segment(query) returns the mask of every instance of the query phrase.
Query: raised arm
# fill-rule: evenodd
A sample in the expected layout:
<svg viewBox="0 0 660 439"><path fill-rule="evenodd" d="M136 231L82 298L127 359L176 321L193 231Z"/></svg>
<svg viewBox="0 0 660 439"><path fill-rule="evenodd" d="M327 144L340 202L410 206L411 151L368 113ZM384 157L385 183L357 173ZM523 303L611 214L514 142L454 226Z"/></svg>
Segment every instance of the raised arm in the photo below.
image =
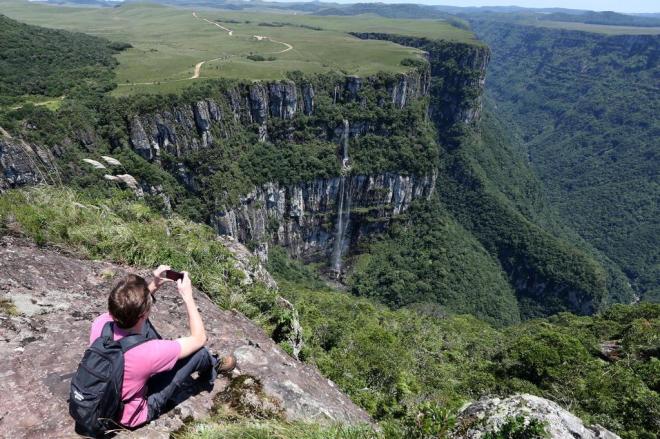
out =
<svg viewBox="0 0 660 439"><path fill-rule="evenodd" d="M166 282L171 281L163 277L162 276L165 271L171 269L171 267L167 265L159 265L153 272L153 277L151 281L148 286L149 292L153 293L159 288Z"/></svg>
<svg viewBox="0 0 660 439"><path fill-rule="evenodd" d="M177 281L178 290L182 297L188 314L190 331L190 336L180 338L176 340L181 345L181 351L178 358L185 358L203 347L207 340L204 325L193 296L191 281L187 272L183 272L184 276L183 279Z"/></svg>

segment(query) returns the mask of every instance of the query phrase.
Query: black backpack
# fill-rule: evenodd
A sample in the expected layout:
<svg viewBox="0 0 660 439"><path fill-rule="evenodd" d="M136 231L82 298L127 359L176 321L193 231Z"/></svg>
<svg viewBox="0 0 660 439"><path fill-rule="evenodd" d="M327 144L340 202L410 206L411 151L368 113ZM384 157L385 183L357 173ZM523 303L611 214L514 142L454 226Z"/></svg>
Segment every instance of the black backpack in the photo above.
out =
<svg viewBox="0 0 660 439"><path fill-rule="evenodd" d="M102 435L107 431L119 427L116 419L121 413L123 406L121 395L124 371L124 353L136 346L149 340L143 334L133 334L116 341L113 338L113 323L109 322L104 325L102 333L85 352L77 370L72 379L69 400L69 412L76 422L76 432L83 435L94 437Z"/></svg>

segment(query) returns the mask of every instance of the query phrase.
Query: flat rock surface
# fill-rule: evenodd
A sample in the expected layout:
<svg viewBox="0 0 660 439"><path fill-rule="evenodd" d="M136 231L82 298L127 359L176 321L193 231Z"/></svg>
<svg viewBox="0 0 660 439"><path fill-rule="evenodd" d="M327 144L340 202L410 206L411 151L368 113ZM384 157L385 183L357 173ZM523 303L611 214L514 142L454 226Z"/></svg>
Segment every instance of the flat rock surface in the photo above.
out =
<svg viewBox="0 0 660 439"><path fill-rule="evenodd" d="M67 401L71 375L75 371L87 345L91 321L106 310L109 291L117 280L128 272L147 273L109 263L84 260L50 248L45 250L18 238L4 237L0 239L0 298L11 299L20 313L17 317L0 312L0 437L75 437L72 420L68 414ZM232 353L238 358L238 367L230 378L220 378L213 389L200 391L154 422L134 432L125 432L121 435L136 437L166 437L186 420L203 418L213 409L215 395L228 391L230 381L248 375L259 383L267 399L266 405L274 406L286 419L356 424L371 421L366 413L355 405L315 368L297 361L279 348L262 330L239 312L220 310L206 295L196 291L196 298L209 338L209 347L222 355ZM183 304L175 288L170 283L157 292L157 301L150 320L165 339L187 335L187 318Z"/></svg>

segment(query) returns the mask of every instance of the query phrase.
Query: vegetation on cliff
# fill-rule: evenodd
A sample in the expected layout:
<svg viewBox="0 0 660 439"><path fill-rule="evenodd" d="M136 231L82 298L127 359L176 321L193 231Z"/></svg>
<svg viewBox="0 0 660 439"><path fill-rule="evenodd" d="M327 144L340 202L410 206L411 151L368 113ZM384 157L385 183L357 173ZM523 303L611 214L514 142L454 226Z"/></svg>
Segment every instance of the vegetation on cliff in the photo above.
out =
<svg viewBox="0 0 660 439"><path fill-rule="evenodd" d="M270 267L278 279L282 294L296 304L305 333L306 346L301 354L305 360L313 362L328 376L379 420L388 421L402 428L424 408L422 401L448 408L457 408L463 401L487 394L505 395L516 392L526 392L549 398L568 407L588 422L601 424L627 438L654 437L660 412L660 399L657 376L660 365L658 329L660 324L660 306L648 304L631 306L617 305L594 317L580 317L567 313L497 329L468 315L421 314L411 310L389 310L371 301L328 289L305 268L285 259L283 252L273 251ZM603 354L604 342L614 343L614 355Z"/></svg>
<svg viewBox="0 0 660 439"><path fill-rule="evenodd" d="M631 300L631 291L623 280L623 274L567 230L548 206L539 184L515 143L510 142L498 119L487 110L482 120L459 139L460 148L443 148L439 158L438 199L419 204L359 258L349 282L354 293L379 299L391 306L398 307L418 303L434 302L446 311L470 313L488 321L506 324L533 317L540 317L563 311L590 314L607 302Z"/></svg>
<svg viewBox="0 0 660 439"><path fill-rule="evenodd" d="M498 113L521 133L522 148L529 153L531 165L549 192L549 200L563 218L579 235L621 266L638 294L649 300L657 300L660 282L657 263L660 231L658 224L657 146L658 118L660 95L654 86L658 73L659 35L609 36L590 33L556 30L494 22L474 21L474 28L491 47L493 54L489 69L487 93L497 106Z"/></svg>
<svg viewBox="0 0 660 439"><path fill-rule="evenodd" d="M387 237L372 244L367 252L360 256L349 282L352 294L373 298L394 308L408 307L421 313L440 316L453 313L470 314L496 325L503 325L520 322L520 314L515 294L496 258L487 251L479 241L454 219L436 199L430 202L419 203L407 213L408 221L394 224Z"/></svg>
<svg viewBox="0 0 660 439"><path fill-rule="evenodd" d="M498 145L484 145L485 135L495 139L501 134L485 128L476 133L466 131L464 122L477 119L481 76L489 54L484 46L454 44L390 35L386 38L431 50L430 65L423 63L410 72L404 90L417 80L420 94L431 69L430 97L416 96L401 107L392 101L402 76L382 74L360 80L337 74L316 75L288 74L293 82L273 84L278 87L297 87L299 95L307 85L314 89L314 111L310 114L299 108L292 118L268 117L259 125L250 107L234 113L232 93L250 97L250 106L263 104L252 98L252 84L230 81L203 82L177 95L159 95L118 98L92 94L76 100L65 100L57 114L38 107L27 107L0 115L0 125L37 143L44 143L59 153L65 182L106 193L112 185L101 181L103 172L75 166L93 150L95 154L110 154L118 158L149 194L146 199L153 207L167 208L159 194L164 194L174 210L197 221L209 222L220 207L233 205L256 185L271 182L289 184L336 176L340 173L341 144L348 128L351 174L372 175L383 172L426 175L441 165L440 185L441 202L425 207L427 214L414 213L414 228L431 232L427 236L400 228L374 247L379 253L370 264L365 256L352 279L354 293L378 298L395 307L432 301L452 312L471 312L494 323L505 324L566 310L589 314L597 309L610 285L602 267L585 253L550 235L507 197L488 180L499 166L484 167L474 161L477 153L486 149L503 149ZM204 135L213 137L213 144L199 149L200 127L192 107L212 99L219 114L231 116L211 124ZM136 117L158 129L160 163L143 159L154 141L150 136L142 139L131 129ZM511 169L522 175L529 172L521 161ZM427 263L438 256L450 265ZM382 34L366 34L367 38L381 38ZM260 138L264 129L269 133L266 141ZM384 273L400 273L400 280ZM171 147L177 135L181 144ZM402 289L402 278L410 282Z"/></svg>

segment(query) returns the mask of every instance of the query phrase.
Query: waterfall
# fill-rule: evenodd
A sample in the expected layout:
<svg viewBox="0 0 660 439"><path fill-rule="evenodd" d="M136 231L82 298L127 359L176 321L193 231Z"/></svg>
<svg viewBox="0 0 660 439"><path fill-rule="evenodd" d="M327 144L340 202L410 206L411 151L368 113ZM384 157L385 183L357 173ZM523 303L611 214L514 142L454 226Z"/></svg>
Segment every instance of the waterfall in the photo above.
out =
<svg viewBox="0 0 660 439"><path fill-rule="evenodd" d="M343 129L344 127L343 136L343 150L342 163L342 167L347 167L349 158L348 153L350 130L349 123L347 119L343 119Z"/></svg>
<svg viewBox="0 0 660 439"><path fill-rule="evenodd" d="M349 225L352 196L350 188L350 180L347 188L346 173L350 170L348 150L349 145L350 129L348 120L344 119L343 122L342 148L342 166L338 192L337 215L337 219L335 231L335 237L332 256L332 267L338 279L342 272L342 254L347 230Z"/></svg>

